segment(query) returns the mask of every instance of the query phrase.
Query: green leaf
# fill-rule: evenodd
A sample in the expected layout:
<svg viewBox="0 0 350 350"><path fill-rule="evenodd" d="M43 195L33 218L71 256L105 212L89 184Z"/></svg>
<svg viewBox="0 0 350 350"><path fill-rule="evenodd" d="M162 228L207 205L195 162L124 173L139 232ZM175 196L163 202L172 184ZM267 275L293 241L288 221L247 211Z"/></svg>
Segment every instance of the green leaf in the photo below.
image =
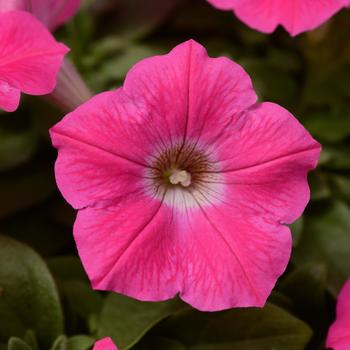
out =
<svg viewBox="0 0 350 350"><path fill-rule="evenodd" d="M133 346L133 350L186 350L186 347L182 344L176 340L171 339L157 336L147 336L143 338L141 342L134 347Z"/></svg>
<svg viewBox="0 0 350 350"><path fill-rule="evenodd" d="M346 116L336 117L332 116L330 112L318 113L309 115L303 122L304 125L315 138L329 142L338 142L343 140L350 135L350 118Z"/></svg>
<svg viewBox="0 0 350 350"><path fill-rule="evenodd" d="M325 309L326 295L327 267L323 264L308 264L297 268L279 283L278 291L281 292L293 301L294 309L302 319L307 320L309 324L313 325L315 329L320 329L323 322L328 321L324 318L327 314ZM314 316L318 314L318 318Z"/></svg>
<svg viewBox="0 0 350 350"><path fill-rule="evenodd" d="M30 248L5 236L0 236L0 320L7 320L0 326L0 340L6 340L11 336L17 336L22 337L27 329L32 329L36 334L40 343L47 347L51 344L54 339L63 331L63 317L60 303L57 291L52 277L45 264L39 256Z"/></svg>
<svg viewBox="0 0 350 350"><path fill-rule="evenodd" d="M67 350L67 337L65 335L61 335L55 340L51 348L51 350Z"/></svg>
<svg viewBox="0 0 350 350"><path fill-rule="evenodd" d="M88 281L86 274L78 257L66 255L67 256L62 256L52 257L47 259L47 263L52 274L57 278L65 280L83 280Z"/></svg>
<svg viewBox="0 0 350 350"><path fill-rule="evenodd" d="M118 346L120 350L124 350L128 349L138 342L141 338L149 330L160 321L169 316L186 307L182 302L177 299L170 300L170 301L154 303L155 302L142 302L117 294L110 294L105 301L102 309L98 331L98 338L102 338L108 336L112 337L115 342Z"/></svg>
<svg viewBox="0 0 350 350"><path fill-rule="evenodd" d="M301 238L302 233L304 224L304 220L302 215L301 217L292 224L290 226L293 238L293 246L297 246Z"/></svg>
<svg viewBox="0 0 350 350"><path fill-rule="evenodd" d="M330 197L332 194L328 181L328 176L325 174L319 171L314 171L316 172L311 172L308 177L309 184L311 189L311 200L314 201L322 200Z"/></svg>
<svg viewBox="0 0 350 350"><path fill-rule="evenodd" d="M50 269L56 280L61 296L66 317L66 329L68 329L70 334L74 334L78 330L82 320L87 327L93 314L99 314L102 306L102 297L100 292L92 290L80 261L77 257L69 256L63 256L48 259L48 264Z"/></svg>
<svg viewBox="0 0 350 350"><path fill-rule="evenodd" d="M230 350L234 349L245 350L303 350L310 339L312 333L309 327L303 322L284 310L271 304L267 304L263 309L254 308L236 309L214 313L204 313L194 310L185 311L171 318L160 327L164 336L177 340L186 345L186 349L193 350Z"/></svg>
<svg viewBox="0 0 350 350"><path fill-rule="evenodd" d="M31 330L28 330L25 334L23 339L31 348L31 349L35 350L39 350L39 349L35 333Z"/></svg>
<svg viewBox="0 0 350 350"><path fill-rule="evenodd" d="M95 341L95 339L89 336L83 335L77 335L68 339L67 344L67 350L86 350L90 349L93 345Z"/></svg>
<svg viewBox="0 0 350 350"><path fill-rule="evenodd" d="M309 215L305 217L305 229L299 244L296 248L293 257L294 264L304 264L308 263L315 264L326 264L328 271L327 287L335 296L346 279L350 274L350 210L349 206L342 202L338 201L331 201L333 202L321 203L313 208Z"/></svg>
<svg viewBox="0 0 350 350"><path fill-rule="evenodd" d="M32 350L32 348L25 342L21 339L16 337L12 337L9 339L8 346L8 350Z"/></svg>

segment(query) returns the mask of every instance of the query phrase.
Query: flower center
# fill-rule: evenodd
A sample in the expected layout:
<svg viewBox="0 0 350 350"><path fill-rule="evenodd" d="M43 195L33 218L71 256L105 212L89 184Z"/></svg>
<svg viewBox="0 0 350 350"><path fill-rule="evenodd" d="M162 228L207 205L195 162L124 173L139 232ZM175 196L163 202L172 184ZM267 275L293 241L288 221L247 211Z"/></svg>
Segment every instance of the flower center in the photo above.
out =
<svg viewBox="0 0 350 350"><path fill-rule="evenodd" d="M147 192L151 195L163 201L164 203L182 210L209 204L222 200L223 196L223 183L218 162L214 160L210 151L202 149L198 144L188 142L184 144L172 145L153 155L149 160L149 167L145 175Z"/></svg>
<svg viewBox="0 0 350 350"><path fill-rule="evenodd" d="M191 174L185 170L174 170L170 176L169 175L169 180L171 184L176 185L180 184L181 185L184 187L189 187L191 184Z"/></svg>

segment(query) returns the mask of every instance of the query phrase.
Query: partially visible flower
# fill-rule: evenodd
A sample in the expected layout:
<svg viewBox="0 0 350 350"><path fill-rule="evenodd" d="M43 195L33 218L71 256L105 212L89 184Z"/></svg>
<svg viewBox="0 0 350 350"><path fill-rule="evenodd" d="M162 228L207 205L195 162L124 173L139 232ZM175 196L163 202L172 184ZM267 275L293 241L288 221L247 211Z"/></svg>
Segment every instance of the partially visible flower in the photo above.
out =
<svg viewBox="0 0 350 350"><path fill-rule="evenodd" d="M52 92L56 85L56 79L62 62L65 55L69 50L66 46L56 41L48 30L34 17L28 13L20 11L11 11L0 14L0 107L6 111L12 111L16 110L19 104L20 96L21 92L32 95L44 95Z"/></svg>
<svg viewBox="0 0 350 350"><path fill-rule="evenodd" d="M331 348L335 350L350 350L350 278L344 286L341 291L338 297L336 313L336 320L330 328L327 338L326 344L327 348Z"/></svg>
<svg viewBox="0 0 350 350"><path fill-rule="evenodd" d="M68 20L78 11L80 4L80 0L0 0L0 12L4 11L15 10L27 11L31 13L35 16L46 26L51 30L53 30Z"/></svg>
<svg viewBox="0 0 350 350"><path fill-rule="evenodd" d="M225 10L232 10L240 20L252 28L266 33L270 33L274 31L278 25L282 25L292 36L314 29L326 21L336 13L343 8L350 5L350 0L208 0L211 4L220 9Z"/></svg>
<svg viewBox="0 0 350 350"><path fill-rule="evenodd" d="M209 58L204 48L192 40L178 46L167 55L145 59L131 69L122 88L98 95L72 112L51 129L52 142L59 152L55 168L57 184L64 196L79 212L74 227L74 234L80 256L94 288L119 292L143 300L155 301L173 298L178 292L182 299L201 310L216 310L244 306L263 306L277 279L284 271L289 260L291 249L291 234L287 225L300 216L309 199L307 172L316 166L321 147L288 111L273 103L256 104L257 98L248 75L240 66L226 58Z"/></svg>
<svg viewBox="0 0 350 350"><path fill-rule="evenodd" d="M55 29L60 25L64 23L76 13L80 4L80 0L0 0L0 13L5 13L15 10L19 10L29 12L37 18L46 26L51 30ZM63 62L59 73L57 76L57 83L55 89L50 91L50 95L47 98L66 112L69 112L93 96L89 89L70 60L66 58ZM1 100L1 90L5 89L4 85L0 90L0 102ZM10 110L12 106L10 100L8 102Z"/></svg>
<svg viewBox="0 0 350 350"><path fill-rule="evenodd" d="M93 350L118 350L117 348L110 337L106 337L96 342L93 348Z"/></svg>

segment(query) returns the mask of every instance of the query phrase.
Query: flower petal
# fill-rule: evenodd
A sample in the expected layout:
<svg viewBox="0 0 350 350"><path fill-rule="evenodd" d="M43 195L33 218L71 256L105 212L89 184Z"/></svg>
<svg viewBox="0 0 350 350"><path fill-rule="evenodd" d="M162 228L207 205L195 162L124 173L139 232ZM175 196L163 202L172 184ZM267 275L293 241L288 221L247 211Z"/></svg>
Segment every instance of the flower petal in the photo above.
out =
<svg viewBox="0 0 350 350"><path fill-rule="evenodd" d="M150 148L151 143L144 128L152 130L152 126L147 125L147 120L140 115L133 102L120 89L114 92L107 92L96 96L67 116L50 130L53 145L59 150L58 158L55 167L56 181L64 197L74 208L82 208L88 206L112 204L131 193L141 193L145 191L143 175L146 168L147 157L154 152Z"/></svg>
<svg viewBox="0 0 350 350"><path fill-rule="evenodd" d="M327 338L326 344L327 348L331 348L335 350L348 350L350 347L350 280L348 280L342 289L338 297L337 306L337 318L330 328Z"/></svg>
<svg viewBox="0 0 350 350"><path fill-rule="evenodd" d="M31 11L30 0L0 0L0 12L13 11L17 10L18 11Z"/></svg>
<svg viewBox="0 0 350 350"><path fill-rule="evenodd" d="M237 113L254 104L257 98L248 75L239 65L226 58L209 58L204 47L193 40L189 40L173 49L169 54L145 59L134 66L129 72L126 78L123 89L135 102L142 109L150 111L149 122L154 125L165 142L169 142L169 138L174 143L182 142L184 138L193 138L195 141L203 126L204 120L208 129L216 123L218 118L221 120L220 126L224 125L232 113Z"/></svg>
<svg viewBox="0 0 350 350"><path fill-rule="evenodd" d="M110 337L106 337L106 338L101 339L95 342L93 349L94 350L118 350L113 341Z"/></svg>
<svg viewBox="0 0 350 350"><path fill-rule="evenodd" d="M314 29L326 21L342 8L350 5L349 0L328 0L326 1L320 0L232 0L207 0L217 7L225 10L232 9L240 20L252 28L266 33L270 33L274 31L278 25L282 25L290 34L294 36L306 31Z"/></svg>
<svg viewBox="0 0 350 350"><path fill-rule="evenodd" d="M69 50L62 44L57 43L52 36L42 24L31 15L25 12L11 11L12 12L0 13L0 23L1 27L0 36L0 49L1 53L0 62L0 79L10 87L32 95L42 95L50 93L54 88L56 84L56 78L64 56Z"/></svg>
<svg viewBox="0 0 350 350"><path fill-rule="evenodd" d="M8 112L12 112L16 110L18 107L20 99L20 90L17 89L10 86L9 85L8 83L0 81L0 108Z"/></svg>
<svg viewBox="0 0 350 350"><path fill-rule="evenodd" d="M35 16L46 26L51 30L55 29L59 26L64 23L70 18L75 15L79 8L80 4L80 0L0 0L0 12L17 10L22 11L27 11L31 13Z"/></svg>
<svg viewBox="0 0 350 350"><path fill-rule="evenodd" d="M80 6L80 0L31 0L32 12L36 17L40 19L50 30L53 30L67 21L76 14Z"/></svg>
<svg viewBox="0 0 350 350"><path fill-rule="evenodd" d="M216 150L223 176L223 181L227 186L225 202L239 204L239 211L269 217L277 223L290 223L297 219L301 214L309 200L309 189L307 181L307 172L316 167L321 148L320 144L316 142L300 123L287 110L273 103L263 103L252 108L244 114L237 116L230 125L225 128L220 139L207 140Z"/></svg>
<svg viewBox="0 0 350 350"><path fill-rule="evenodd" d="M87 208L79 211L74 228L74 235L79 253L81 259L94 288L102 290L112 290L138 299L151 301L164 300L174 297L179 290L181 271L177 271L178 247L176 240L175 221L173 220L171 210L158 201L154 200L148 196L133 196L135 197L123 200L120 205L103 209L95 209Z"/></svg>
<svg viewBox="0 0 350 350"><path fill-rule="evenodd" d="M181 298L193 306L203 311L216 311L234 307L263 306L278 278L285 271L291 252L291 237L289 229L284 226L277 225L262 218L237 214L235 208L223 205L216 207L206 208L191 218L188 225L188 231L183 234L184 240L183 245L185 252L182 260L182 268L184 272L183 288L181 292Z"/></svg>

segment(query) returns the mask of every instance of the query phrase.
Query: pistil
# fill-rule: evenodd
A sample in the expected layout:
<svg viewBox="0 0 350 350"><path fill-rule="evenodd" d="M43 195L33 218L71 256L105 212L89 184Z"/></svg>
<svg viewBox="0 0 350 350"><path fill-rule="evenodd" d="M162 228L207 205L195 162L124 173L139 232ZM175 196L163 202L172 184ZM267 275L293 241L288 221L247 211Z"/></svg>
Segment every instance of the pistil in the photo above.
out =
<svg viewBox="0 0 350 350"><path fill-rule="evenodd" d="M170 176L169 175L169 180L171 184L176 185L180 184L184 187L189 187L191 184L191 174L185 170L174 170Z"/></svg>

